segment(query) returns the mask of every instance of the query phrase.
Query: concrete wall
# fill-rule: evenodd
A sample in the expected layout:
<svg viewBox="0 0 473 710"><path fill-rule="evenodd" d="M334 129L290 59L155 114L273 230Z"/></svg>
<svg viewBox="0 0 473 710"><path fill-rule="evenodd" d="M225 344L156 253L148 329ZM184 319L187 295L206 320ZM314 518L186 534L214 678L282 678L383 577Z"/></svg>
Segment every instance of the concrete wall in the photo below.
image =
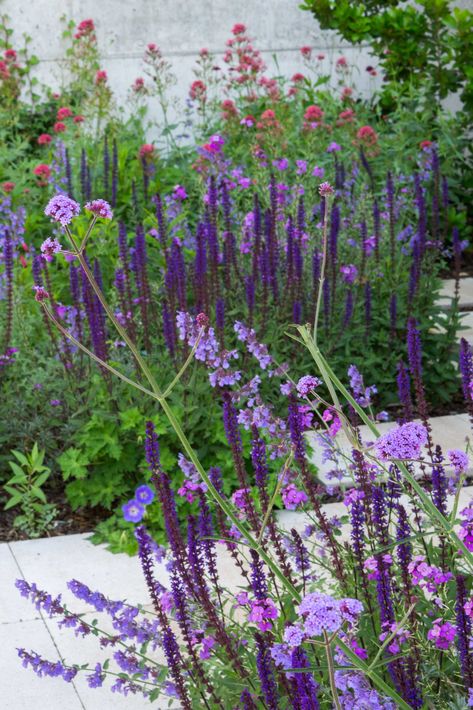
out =
<svg viewBox="0 0 473 710"><path fill-rule="evenodd" d="M331 33L321 32L311 14L298 9L299 0L241 0L237 3L226 0L0 0L0 12L8 14L18 40L24 31L34 38L30 47L40 60L38 75L41 80L52 86L60 86L58 61L64 54L65 45L61 37L63 26L60 20L61 16L78 21L89 17L94 19L103 59L103 67L107 70L111 84L119 100L123 101L133 80L143 74L140 61L147 43L155 42L171 62L178 81L174 90L177 95L183 98L187 95L188 87L193 78L192 67L200 48L207 47L211 52L222 53L233 23L242 22L247 25L256 47L263 51L269 74L274 66L272 54L276 52L281 73L291 76L295 71L305 71L299 51L300 46L308 44L326 52L325 69L329 69L337 57L343 54L356 65L357 82L366 94L373 87L364 67L373 62L366 48L356 50L338 45Z"/></svg>

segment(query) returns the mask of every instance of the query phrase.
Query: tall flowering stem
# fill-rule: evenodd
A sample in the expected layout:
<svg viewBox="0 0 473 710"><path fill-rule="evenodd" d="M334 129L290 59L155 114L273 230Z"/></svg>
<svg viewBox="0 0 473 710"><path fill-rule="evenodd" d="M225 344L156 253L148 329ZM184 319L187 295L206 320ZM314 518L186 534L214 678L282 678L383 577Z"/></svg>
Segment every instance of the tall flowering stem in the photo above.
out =
<svg viewBox="0 0 473 710"><path fill-rule="evenodd" d="M327 257L328 249L328 228L330 204L329 195L333 193L333 189L327 184L327 191L324 190L322 195L322 186L318 189L324 199L324 213L323 224L322 247L322 260L319 273L319 282L313 328L313 335L314 343L317 344L317 335L321 303L323 295L323 288L326 276Z"/></svg>

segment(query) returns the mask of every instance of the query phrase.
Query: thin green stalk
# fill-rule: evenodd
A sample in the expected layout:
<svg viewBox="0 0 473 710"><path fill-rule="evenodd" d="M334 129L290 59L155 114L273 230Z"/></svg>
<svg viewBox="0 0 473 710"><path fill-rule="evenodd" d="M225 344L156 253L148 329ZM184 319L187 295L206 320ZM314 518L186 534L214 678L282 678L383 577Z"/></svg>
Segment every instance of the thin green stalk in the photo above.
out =
<svg viewBox="0 0 473 710"><path fill-rule="evenodd" d="M59 331L81 350L85 353L93 360L123 381L146 394L156 399L159 399L152 391L132 380L100 358L87 348L63 327L48 308L43 301L42 305L43 309L50 320L52 321Z"/></svg>
<svg viewBox="0 0 473 710"><path fill-rule="evenodd" d="M166 398L170 394L172 390L179 381L186 370L192 361L198 346L202 338L204 332L204 328L201 328L198 335L195 343L191 351L177 374L171 382L167 387L163 393L163 398Z"/></svg>
<svg viewBox="0 0 473 710"><path fill-rule="evenodd" d="M337 689L335 679L335 675L333 659L332 655L331 642L328 637L327 633L324 629L323 633L324 639L324 645L327 662L327 668L329 679L332 696L333 703L336 710L341 710L341 707Z"/></svg>
<svg viewBox="0 0 473 710"><path fill-rule="evenodd" d="M325 279L325 274L327 258L328 244L328 217L329 211L328 211L330 199L326 195L325 202L323 233L322 256L322 261L319 282L319 286L317 296L316 308L313 327L313 334L314 342L317 342L318 323L323 292L323 286Z"/></svg>
<svg viewBox="0 0 473 710"><path fill-rule="evenodd" d="M272 496L270 500L262 523L260 532L258 536L258 543L260 544L263 538L265 529L275 503L276 498L279 493L283 483L287 470L293 459L293 455L290 455L287 459L284 465L282 473L278 477L278 479Z"/></svg>

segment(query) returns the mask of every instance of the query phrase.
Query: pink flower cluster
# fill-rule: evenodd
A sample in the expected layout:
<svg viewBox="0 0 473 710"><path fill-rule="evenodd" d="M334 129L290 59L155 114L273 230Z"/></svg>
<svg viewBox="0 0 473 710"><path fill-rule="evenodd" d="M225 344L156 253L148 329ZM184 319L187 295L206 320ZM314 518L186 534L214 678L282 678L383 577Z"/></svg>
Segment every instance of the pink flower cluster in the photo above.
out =
<svg viewBox="0 0 473 710"><path fill-rule="evenodd" d="M256 624L261 631L269 631L272 627L271 620L278 618L279 612L272 600L268 598L269 599L255 600L250 602L251 609L248 615L248 620Z"/></svg>
<svg viewBox="0 0 473 710"><path fill-rule="evenodd" d="M292 483L282 489L281 494L284 505L286 509L290 510L294 510L301 505L307 502L308 498L305 492L299 489Z"/></svg>
<svg viewBox="0 0 473 710"><path fill-rule="evenodd" d="M427 638L432 641L434 641L437 648L443 650L447 650L454 640L456 633L455 627L439 618L434 621L433 626L427 633Z"/></svg>
<svg viewBox="0 0 473 710"><path fill-rule="evenodd" d="M449 572L445 572L439 568L432 565L428 565L425 561L425 556L421 555L417 555L408 566L408 570L412 577L413 584L421 587L432 593L436 592L438 586L447 582L453 578L453 575Z"/></svg>

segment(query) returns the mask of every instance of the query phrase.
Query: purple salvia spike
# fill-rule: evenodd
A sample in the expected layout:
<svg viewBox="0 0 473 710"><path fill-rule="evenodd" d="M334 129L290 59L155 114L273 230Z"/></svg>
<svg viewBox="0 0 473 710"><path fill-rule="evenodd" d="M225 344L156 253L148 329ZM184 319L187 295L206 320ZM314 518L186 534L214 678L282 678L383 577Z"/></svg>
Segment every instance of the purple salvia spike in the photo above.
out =
<svg viewBox="0 0 473 710"><path fill-rule="evenodd" d="M317 695L318 686L314 679L313 674L308 670L307 671L294 673L295 699L298 704L293 706L305 710L319 710L320 707L318 702ZM292 650L291 664L293 669L310 669L310 664L304 650L299 646Z"/></svg>
<svg viewBox="0 0 473 710"><path fill-rule="evenodd" d="M365 317L365 334L369 335L370 330L371 326L372 306L372 291L370 281L366 281L364 289L364 295Z"/></svg>
<svg viewBox="0 0 473 710"><path fill-rule="evenodd" d="M462 388L464 400L470 419L471 424L473 428L473 353L470 345L465 338L461 338L460 342L459 361L459 368L461 376Z"/></svg>
<svg viewBox="0 0 473 710"><path fill-rule="evenodd" d="M156 209L156 215L158 226L158 237L161 244L166 252L167 232L166 227L166 223L164 213L162 200L160 195L156 194L153 199Z"/></svg>
<svg viewBox="0 0 473 710"><path fill-rule="evenodd" d="M252 257L252 273L253 283L256 284L259 279L261 245L262 231L262 225L261 210L259 200L256 193L254 197L253 210L254 219L253 222L253 243L254 245Z"/></svg>
<svg viewBox="0 0 473 710"><path fill-rule="evenodd" d="M146 240L144 230L142 225L138 225L136 229L134 248L134 261L135 279L138 295L143 328L143 334L145 347L148 352L151 346L149 336L150 331L149 326L149 310L151 298L147 273L147 265Z"/></svg>
<svg viewBox="0 0 473 710"><path fill-rule="evenodd" d="M109 183L110 163L110 159L108 139L107 135L104 136L103 159L103 186L105 198L108 199L109 191Z"/></svg>
<svg viewBox="0 0 473 710"><path fill-rule="evenodd" d="M242 692L240 696L241 710L255 710L257 708L249 691L246 687Z"/></svg>
<svg viewBox="0 0 473 710"><path fill-rule="evenodd" d="M170 355L174 359L176 351L176 342L175 321L170 312L168 303L166 299L163 299L162 306L163 333L166 346Z"/></svg>
<svg viewBox="0 0 473 710"><path fill-rule="evenodd" d="M261 634L255 634L256 646L257 646L256 665L260 681L261 688L261 692L268 710L279 710L277 685L275 681L272 662L267 642Z"/></svg>
<svg viewBox="0 0 473 710"><path fill-rule="evenodd" d="M87 184L88 180L87 163L87 159L86 152L84 148L82 148L81 153L80 173L80 177L82 200L85 201L88 199L88 193Z"/></svg>
<svg viewBox="0 0 473 710"><path fill-rule="evenodd" d="M441 185L439 157L437 150L434 146L431 153L432 162L433 180L432 203L432 211L431 228L433 241L436 243L439 237L440 225L440 193Z"/></svg>
<svg viewBox="0 0 473 710"><path fill-rule="evenodd" d="M300 535L296 529L292 528L290 532L292 538L294 562L296 570L301 573L301 577L303 592L305 593L307 578L306 572L307 573L311 566L309 553Z"/></svg>
<svg viewBox="0 0 473 710"><path fill-rule="evenodd" d="M387 205L389 217L390 252L390 266L392 270L394 270L395 260L395 207L394 184L392 174L389 170L387 177L386 186L386 191Z"/></svg>
<svg viewBox="0 0 473 710"><path fill-rule="evenodd" d="M455 605L456 617L456 639L462 674L466 692L473 686L473 661L471 653L471 634L472 626L471 621L465 610L465 605L468 600L468 596L465 583L465 577L459 574L455 576L456 586L456 601Z"/></svg>
<svg viewBox="0 0 473 710"><path fill-rule="evenodd" d="M70 282L70 288L73 305L75 309L75 327L77 335L77 339L81 342L83 342L82 315L82 307L80 295L79 274L80 269L72 264L70 264L69 276Z"/></svg>
<svg viewBox="0 0 473 710"><path fill-rule="evenodd" d="M86 198L89 202L92 198L92 176L91 169L89 165L87 165L86 189Z"/></svg>
<svg viewBox="0 0 473 710"><path fill-rule="evenodd" d="M268 594L268 588L264 572L263 565L258 555L254 550L250 549L250 552L252 560L250 564L251 568L251 585L253 593L256 599L263 600L267 598Z"/></svg>
<svg viewBox="0 0 473 710"><path fill-rule="evenodd" d="M343 327L346 328L351 321L353 314L354 307L353 296L353 291L350 287L346 292L345 309L343 323Z"/></svg>
<svg viewBox="0 0 473 710"><path fill-rule="evenodd" d="M374 192L375 190L375 183L373 173L370 165L368 161L365 153L362 146L360 149L360 161L367 174L369 180L371 191Z"/></svg>
<svg viewBox="0 0 473 710"><path fill-rule="evenodd" d="M424 191L421 182L420 177L417 173L414 177L415 193L415 201L418 214L417 237L419 244L419 250L421 259L425 250L427 235L427 222L425 202Z"/></svg>
<svg viewBox="0 0 473 710"><path fill-rule="evenodd" d="M5 328L3 338L3 351L6 355L10 348L10 343L12 335L14 310L13 307L13 290L14 286L13 273L13 242L11 232L9 228L5 227L4 231L3 252L3 257L5 273L5 293L6 307Z"/></svg>
<svg viewBox="0 0 473 710"><path fill-rule="evenodd" d="M251 276L248 276L245 281L245 292L246 300L249 316L248 320L251 326L253 318L253 312L255 304L255 287L253 279Z"/></svg>
<svg viewBox="0 0 473 710"><path fill-rule="evenodd" d="M447 480L443 463L444 460L440 446L436 445L433 460L433 464L431 476L432 484L432 500L437 509L445 516L447 515ZM441 544L444 548L444 540L441 538Z"/></svg>
<svg viewBox="0 0 473 710"><path fill-rule="evenodd" d="M378 201L374 198L373 207L373 225L375 240L375 254L376 262L378 265L380 256L379 252L379 248L381 236L381 222Z"/></svg>
<svg viewBox="0 0 473 710"><path fill-rule="evenodd" d="M138 219L139 213L139 205L136 184L136 182L133 178L131 185L132 206L134 214Z"/></svg>
<svg viewBox="0 0 473 710"><path fill-rule="evenodd" d="M397 508L398 512L398 519L396 529L396 554L401 571L405 592L406 598L410 600L411 594L412 577L408 569L409 565L412 560L412 546L410 539L412 532L409 522L407 513L403 505L398 504Z"/></svg>
<svg viewBox="0 0 473 710"><path fill-rule="evenodd" d="M194 285L196 294L197 308L198 312L208 313L209 301L207 279L207 256L206 233L204 224L199 223L197 227L196 240L196 250L194 266Z"/></svg>
<svg viewBox="0 0 473 710"><path fill-rule="evenodd" d="M172 242L170 259L171 259L173 266L173 270L176 280L177 298L178 306L181 311L187 311L186 277L185 264L180 243L176 239Z"/></svg>
<svg viewBox="0 0 473 710"><path fill-rule="evenodd" d="M111 206L115 209L117 202L118 178L118 150L116 138L113 139L112 158L112 173L111 196Z"/></svg>
<svg viewBox="0 0 473 710"><path fill-rule="evenodd" d="M396 334L397 324L397 297L396 293L393 293L390 298L390 304L389 308L390 316L390 338L394 338Z"/></svg>
<svg viewBox="0 0 473 710"><path fill-rule="evenodd" d="M397 367L398 372L397 377L397 387L399 400L403 408L402 415L399 419L399 423L405 423L414 419L413 405L411 395L411 387L409 373L404 363L400 361Z"/></svg>
<svg viewBox="0 0 473 710"><path fill-rule="evenodd" d="M104 136L103 157L103 188L105 197L108 201L110 193L110 156L109 143L107 135Z"/></svg>
<svg viewBox="0 0 473 710"><path fill-rule="evenodd" d="M141 160L142 174L143 190L143 194L145 205L148 199L149 183L150 178L149 167L148 161L147 161L145 156L142 156L140 160Z"/></svg>
<svg viewBox="0 0 473 710"><path fill-rule="evenodd" d="M296 299L293 303L292 312L292 317L293 323L297 324L301 324L302 322L302 305L300 301Z"/></svg>
<svg viewBox="0 0 473 710"><path fill-rule="evenodd" d="M452 231L452 242L454 262L454 278L455 282L454 289L454 295L457 305L459 301L460 289L460 278L462 255L461 243L459 233L458 227L455 226Z"/></svg>
<svg viewBox="0 0 473 710"><path fill-rule="evenodd" d="M72 173L70 159L69 149L65 147L65 172L67 184L67 188L68 196L72 199L74 199L73 190L72 177Z"/></svg>
<svg viewBox="0 0 473 710"><path fill-rule="evenodd" d="M421 260L420 245L418 241L416 241L413 246L412 255L412 260L409 279L408 292L408 298L409 308L412 308L412 304L418 288L421 269Z"/></svg>
<svg viewBox="0 0 473 710"><path fill-rule="evenodd" d="M218 298L215 305L216 322L216 326L220 334L219 337L223 347L223 335L225 324L225 300L222 298Z"/></svg>

